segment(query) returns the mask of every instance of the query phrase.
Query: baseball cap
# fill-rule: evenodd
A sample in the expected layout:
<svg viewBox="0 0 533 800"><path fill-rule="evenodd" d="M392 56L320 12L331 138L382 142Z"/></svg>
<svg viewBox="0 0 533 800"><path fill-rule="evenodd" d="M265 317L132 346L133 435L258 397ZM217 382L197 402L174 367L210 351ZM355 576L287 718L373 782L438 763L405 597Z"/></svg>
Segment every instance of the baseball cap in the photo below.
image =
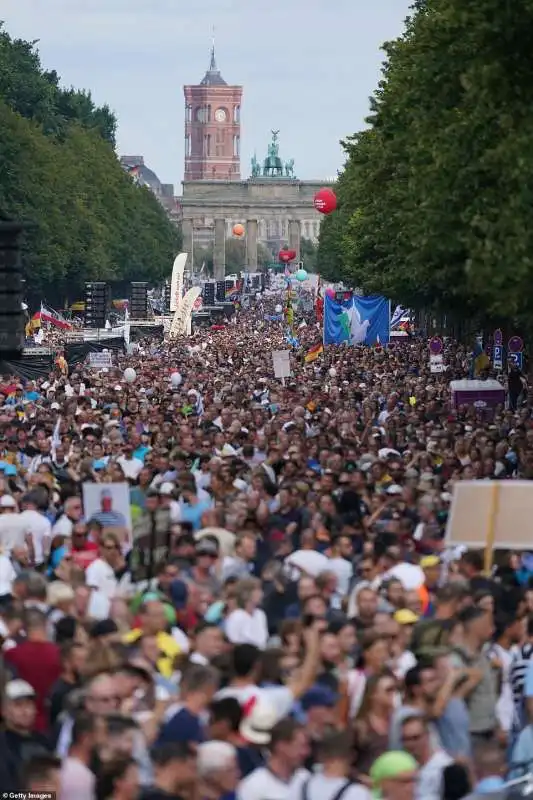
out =
<svg viewBox="0 0 533 800"><path fill-rule="evenodd" d="M405 625L414 624L418 622L419 618L414 612L409 609L401 609L396 611L393 617L395 621L401 625Z"/></svg>
<svg viewBox="0 0 533 800"><path fill-rule="evenodd" d="M203 538L195 544L195 551L197 555L209 555L218 556L219 552L219 548L215 542L206 538Z"/></svg>
<svg viewBox="0 0 533 800"><path fill-rule="evenodd" d="M3 495L0 499L0 508L15 508L17 504L14 498L10 495Z"/></svg>
<svg viewBox="0 0 533 800"><path fill-rule="evenodd" d="M390 484L386 490L387 495L398 495L402 494L403 490L401 486L397 484Z"/></svg>
<svg viewBox="0 0 533 800"><path fill-rule="evenodd" d="M436 555L429 555L420 559L419 565L423 569L435 567L440 565L440 557Z"/></svg>
<svg viewBox="0 0 533 800"><path fill-rule="evenodd" d="M336 699L334 694L328 687L322 686L314 686L302 696L301 701L302 709L306 712L313 708L323 707L330 708L334 707L336 703Z"/></svg>
<svg viewBox="0 0 533 800"><path fill-rule="evenodd" d="M5 691L5 695L6 699L13 701L29 698L35 698L36 693L32 686L27 681L20 679L13 679L6 684Z"/></svg>
<svg viewBox="0 0 533 800"><path fill-rule="evenodd" d="M407 753L402 751L389 751L378 758L373 764L370 770L370 777L372 781L373 788L372 793L374 800L382 800L383 796L381 786L384 781L400 777L405 774L414 773L417 771L418 767L417 763L413 757Z"/></svg>

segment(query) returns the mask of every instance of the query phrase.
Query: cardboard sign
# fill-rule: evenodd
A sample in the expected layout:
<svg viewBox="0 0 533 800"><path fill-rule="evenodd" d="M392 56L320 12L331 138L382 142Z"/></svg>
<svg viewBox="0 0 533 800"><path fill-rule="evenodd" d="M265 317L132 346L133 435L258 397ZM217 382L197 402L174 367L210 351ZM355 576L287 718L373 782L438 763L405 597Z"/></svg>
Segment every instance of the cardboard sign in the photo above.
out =
<svg viewBox="0 0 533 800"><path fill-rule="evenodd" d="M99 352L92 352L88 354L89 367L92 369L103 370L101 369L107 368L108 369L112 367L112 353L108 351L103 351Z"/></svg>
<svg viewBox="0 0 533 800"><path fill-rule="evenodd" d="M446 368L443 362L443 356L439 354L435 355L431 354L430 357L430 372L434 374L441 373L445 372Z"/></svg>
<svg viewBox="0 0 533 800"><path fill-rule="evenodd" d="M290 350L284 350L282 351L272 351L273 366L275 377L279 379L284 379L291 376L290 355Z"/></svg>
<svg viewBox="0 0 533 800"><path fill-rule="evenodd" d="M531 529L530 522L533 511L533 482L525 480L512 480L510 481L460 481L454 484L453 497L446 530L446 544L450 546L463 545L469 548L488 549L492 550L505 549L531 550Z"/></svg>

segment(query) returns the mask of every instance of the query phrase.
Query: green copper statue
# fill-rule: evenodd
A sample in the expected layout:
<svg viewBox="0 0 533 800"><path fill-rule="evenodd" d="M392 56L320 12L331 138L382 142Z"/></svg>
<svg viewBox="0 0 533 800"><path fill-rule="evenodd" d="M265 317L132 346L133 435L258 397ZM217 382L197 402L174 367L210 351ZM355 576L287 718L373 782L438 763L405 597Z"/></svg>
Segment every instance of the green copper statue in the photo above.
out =
<svg viewBox="0 0 533 800"><path fill-rule="evenodd" d="M267 156L264 161L262 167L255 154L251 160L251 178L263 177L268 178L295 178L294 169L294 159L291 159L284 164L279 155L279 144L278 140L279 134L279 130L272 130L272 139L268 147Z"/></svg>

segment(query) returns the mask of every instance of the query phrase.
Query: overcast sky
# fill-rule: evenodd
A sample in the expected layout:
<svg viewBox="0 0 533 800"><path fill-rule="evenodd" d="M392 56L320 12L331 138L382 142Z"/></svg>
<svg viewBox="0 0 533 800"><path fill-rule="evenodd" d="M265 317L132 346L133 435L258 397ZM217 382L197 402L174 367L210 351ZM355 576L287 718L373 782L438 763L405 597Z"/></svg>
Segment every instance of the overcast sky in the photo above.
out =
<svg viewBox="0 0 533 800"><path fill-rule="evenodd" d="M254 151L263 159L272 129L280 129L280 155L286 160L294 157L296 176L307 179L333 177L342 164L341 138L361 128L368 110L368 98L377 84L382 59L381 42L400 35L410 0L209 0L0 0L0 17L11 35L38 40L43 66L56 69L65 85L90 89L97 104L107 102L119 117L118 144L119 154L141 154L163 182L174 182L178 194L183 174L184 83L199 83L208 66L213 26L215 30L218 65L226 82L244 85L242 116L242 175L249 176L249 161Z"/></svg>

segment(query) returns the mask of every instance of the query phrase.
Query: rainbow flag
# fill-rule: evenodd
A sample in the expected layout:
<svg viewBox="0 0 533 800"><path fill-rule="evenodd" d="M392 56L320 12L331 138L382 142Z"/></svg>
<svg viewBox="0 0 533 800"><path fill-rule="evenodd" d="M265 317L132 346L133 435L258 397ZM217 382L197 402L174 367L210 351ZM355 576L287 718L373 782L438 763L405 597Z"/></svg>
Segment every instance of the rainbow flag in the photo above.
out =
<svg viewBox="0 0 533 800"><path fill-rule="evenodd" d="M308 351L304 357L305 363L311 363L315 361L323 352L324 348L322 342L313 347Z"/></svg>

